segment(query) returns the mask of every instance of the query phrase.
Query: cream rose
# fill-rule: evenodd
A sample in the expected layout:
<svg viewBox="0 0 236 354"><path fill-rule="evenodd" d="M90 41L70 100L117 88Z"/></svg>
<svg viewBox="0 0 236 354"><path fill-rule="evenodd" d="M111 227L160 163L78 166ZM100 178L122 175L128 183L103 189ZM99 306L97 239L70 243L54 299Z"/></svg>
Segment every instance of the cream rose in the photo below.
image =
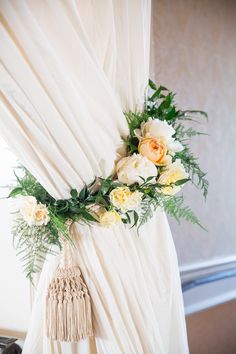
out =
<svg viewBox="0 0 236 354"><path fill-rule="evenodd" d="M189 175L185 170L183 164L182 164L180 159L177 159L175 162L167 167L164 172L162 172L157 182L163 185L168 185L160 190L165 194L169 195L173 195L180 191L181 187L181 186L170 185L180 180L185 179L189 177Z"/></svg>
<svg viewBox="0 0 236 354"><path fill-rule="evenodd" d="M133 210L139 207L140 204L142 200L142 196L143 194L141 192L137 191L132 192L128 187L118 187L111 191L110 195L110 200L113 205L124 213L128 210Z"/></svg>
<svg viewBox="0 0 236 354"><path fill-rule="evenodd" d="M167 147L167 150L173 152L178 152L183 150L183 147L181 143L177 141L172 137L175 133L175 129L165 121L162 121L158 119L152 119L150 118L149 120L141 125L141 129L139 132L143 138L148 138L152 137L156 138L160 138L164 139Z"/></svg>
<svg viewBox="0 0 236 354"><path fill-rule="evenodd" d="M115 225L117 223L121 221L121 217L120 216L116 211L112 210L111 211L107 211L103 212L100 216L99 221L101 225L101 226L106 227L111 227Z"/></svg>
<svg viewBox="0 0 236 354"><path fill-rule="evenodd" d="M161 166L165 166L171 163L172 159L170 155L167 155L167 146L164 139L162 138L145 138L140 140L138 148L139 153L143 156L145 156L156 165Z"/></svg>
<svg viewBox="0 0 236 354"><path fill-rule="evenodd" d="M34 215L35 220L34 223L36 226L47 225L50 220L49 213L48 209L47 209L46 205L40 203L38 204L37 204L35 208Z"/></svg>
<svg viewBox="0 0 236 354"><path fill-rule="evenodd" d="M24 196L19 198L19 210L20 214L22 217L27 223L27 224L31 226L36 225L36 226L47 225L50 220L49 213L48 209L47 209L46 205L39 203L38 205L36 198L32 196Z"/></svg>
<svg viewBox="0 0 236 354"><path fill-rule="evenodd" d="M35 197L31 196L23 196L18 198L18 202L19 210L20 214L24 220L28 223L29 226L34 225L35 218L35 214L34 214L37 203L37 201Z"/></svg>
<svg viewBox="0 0 236 354"><path fill-rule="evenodd" d="M136 182L140 184L144 182L143 181L140 177L140 176L145 179L146 179L151 176L157 177L157 169L155 165L149 160L145 157L139 154L134 154L131 156L125 157L123 158L117 163L116 170L118 178L119 181L125 184L130 185Z"/></svg>

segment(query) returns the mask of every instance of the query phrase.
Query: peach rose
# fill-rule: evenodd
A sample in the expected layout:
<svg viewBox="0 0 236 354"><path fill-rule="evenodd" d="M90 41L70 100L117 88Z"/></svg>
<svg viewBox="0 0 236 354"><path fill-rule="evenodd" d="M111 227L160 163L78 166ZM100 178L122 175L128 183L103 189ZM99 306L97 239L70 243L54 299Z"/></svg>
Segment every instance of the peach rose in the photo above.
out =
<svg viewBox="0 0 236 354"><path fill-rule="evenodd" d="M163 166L165 166L171 163L171 156L167 155L167 146L164 139L160 138L156 138L150 137L149 138L145 138L140 140L138 148L138 150L141 155L146 157L156 165Z"/></svg>

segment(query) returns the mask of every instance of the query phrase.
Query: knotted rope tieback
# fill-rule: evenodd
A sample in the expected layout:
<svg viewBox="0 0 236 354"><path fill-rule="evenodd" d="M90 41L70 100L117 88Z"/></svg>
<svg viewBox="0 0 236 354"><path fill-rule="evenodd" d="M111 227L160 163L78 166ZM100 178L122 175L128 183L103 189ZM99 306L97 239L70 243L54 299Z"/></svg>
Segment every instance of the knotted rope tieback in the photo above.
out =
<svg viewBox="0 0 236 354"><path fill-rule="evenodd" d="M62 237L61 240L62 246L60 263L52 280L49 285L46 300L46 335L51 339L59 341L64 341L75 342L88 337L93 336L91 301L88 289L83 279L80 268L75 264L71 248L72 246L69 241ZM68 221L67 223L69 230L72 224L72 221Z"/></svg>

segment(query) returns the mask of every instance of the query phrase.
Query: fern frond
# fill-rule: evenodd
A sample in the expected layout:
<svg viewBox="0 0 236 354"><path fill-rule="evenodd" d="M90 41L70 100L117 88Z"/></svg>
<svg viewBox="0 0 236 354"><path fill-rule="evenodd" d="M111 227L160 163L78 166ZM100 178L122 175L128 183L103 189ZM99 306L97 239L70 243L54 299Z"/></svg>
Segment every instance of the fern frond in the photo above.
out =
<svg viewBox="0 0 236 354"><path fill-rule="evenodd" d="M183 165L184 165L185 169L190 175L190 177L194 185L199 188L203 191L203 195L206 199L208 192L209 183L206 177L206 173L202 171L198 163L198 159L194 156L190 149L189 145L184 145L184 150L177 153L175 155L174 159L179 158L180 158Z"/></svg>
<svg viewBox="0 0 236 354"><path fill-rule="evenodd" d="M179 123L179 124L175 126L175 136L174 134L175 139L181 142L183 142L193 137L198 136L205 135L209 135L207 134L196 130L191 127L186 129L183 124Z"/></svg>
<svg viewBox="0 0 236 354"><path fill-rule="evenodd" d="M184 200L183 196L166 196L161 199L162 201L162 206L165 212L169 215L175 218L178 223L179 223L181 218L192 223L198 225L205 230L205 228L200 224L199 220L190 208L189 206L185 206L184 204Z"/></svg>
<svg viewBox="0 0 236 354"><path fill-rule="evenodd" d="M134 112L128 111L130 112L125 112L124 114L126 118L130 132L131 138L136 137L135 132L136 129L140 128L140 127L142 123L147 121L149 117L149 115L145 112Z"/></svg>
<svg viewBox="0 0 236 354"><path fill-rule="evenodd" d="M23 268L27 278L29 278L32 283L34 274L41 271L44 262L48 254L56 254L54 245L60 247L60 243L58 237L56 240L55 235L53 235L48 227L49 226L29 226L22 218L17 218L14 222L12 229L13 239L13 243L19 257L23 264Z"/></svg>

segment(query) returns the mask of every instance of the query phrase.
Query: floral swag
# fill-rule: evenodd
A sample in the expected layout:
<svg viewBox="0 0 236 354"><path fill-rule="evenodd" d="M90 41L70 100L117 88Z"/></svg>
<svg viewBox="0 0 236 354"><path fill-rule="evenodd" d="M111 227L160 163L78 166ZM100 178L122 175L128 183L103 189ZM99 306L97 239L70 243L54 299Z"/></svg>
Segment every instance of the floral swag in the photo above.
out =
<svg viewBox="0 0 236 354"><path fill-rule="evenodd" d="M184 205L183 195L176 195L186 183L190 181L203 191L204 198L207 194L208 184L205 173L200 169L197 159L192 153L188 142L192 137L205 134L192 128L188 123L194 123L201 116L208 117L204 111L184 110L178 110L174 101L174 94L162 86L158 87L150 80L145 95L143 111L127 112L125 114L129 128L129 135L121 138L126 147L127 155L118 161L113 175L106 178L97 177L89 184L79 191L75 189L70 190L71 198L63 200L55 200L23 166L16 175L17 183L14 189L10 192L9 197L17 197L18 208L12 229L14 244L24 263L24 269L28 278L33 279L33 274L40 271L47 254L55 252L55 245L62 250L62 260L55 276L49 286L46 305L46 312L47 334L50 338L63 341L77 341L93 334L90 298L79 268L73 265L70 247L73 242L70 233L70 226L72 222L77 222L106 227L111 227L119 223L123 223L138 229L152 217L154 211L159 207L178 221L182 218L202 227L198 219L188 206Z"/></svg>

